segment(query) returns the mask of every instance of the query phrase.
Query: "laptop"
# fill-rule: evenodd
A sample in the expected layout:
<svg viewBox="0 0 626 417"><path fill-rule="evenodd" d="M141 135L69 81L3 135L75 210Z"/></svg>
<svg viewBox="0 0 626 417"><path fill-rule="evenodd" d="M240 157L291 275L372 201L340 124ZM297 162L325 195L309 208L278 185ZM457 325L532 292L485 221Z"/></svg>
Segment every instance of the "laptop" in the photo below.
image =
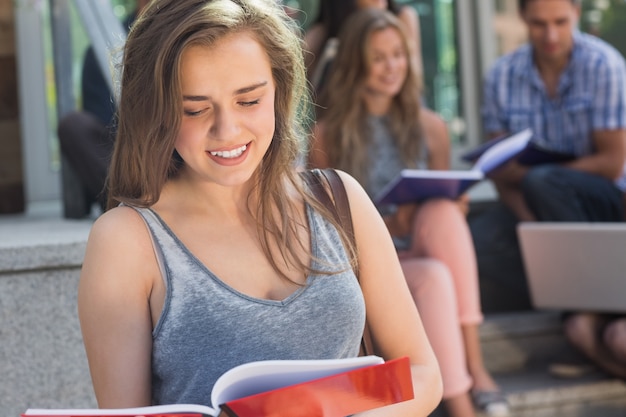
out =
<svg viewBox="0 0 626 417"><path fill-rule="evenodd" d="M517 231L531 297L534 306L539 309L584 310L621 313L626 312L626 223L523 222L518 225Z"/></svg>

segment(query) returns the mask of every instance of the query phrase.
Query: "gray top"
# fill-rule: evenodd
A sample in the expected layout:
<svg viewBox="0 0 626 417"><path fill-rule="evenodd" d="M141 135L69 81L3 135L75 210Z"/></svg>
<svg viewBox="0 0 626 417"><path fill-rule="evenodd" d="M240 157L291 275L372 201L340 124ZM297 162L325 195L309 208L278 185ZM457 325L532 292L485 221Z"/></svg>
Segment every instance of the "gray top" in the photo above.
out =
<svg viewBox="0 0 626 417"><path fill-rule="evenodd" d="M369 168L367 182L365 188L370 198L375 199L380 193L383 188L399 174L401 170L407 168L406 164L402 160L399 149L394 140L389 124L388 116L377 116L369 115L367 119L367 127L370 134L370 142L368 150ZM423 169L427 169L427 162L428 150L424 140L423 140L419 158L416 162L415 168ZM397 250L407 250L411 245L411 237L407 236L401 237L393 236L394 244ZM381 215L385 216L394 213L397 207L393 205L379 206L377 208Z"/></svg>
<svg viewBox="0 0 626 417"><path fill-rule="evenodd" d="M153 333L152 366L152 395L154 404L187 403L210 405L211 390L217 378L230 368L249 361L276 359L331 359L357 356L365 320L365 305L357 279L348 264L347 256L336 229L311 207L306 208L311 233L312 265L316 270L344 270L332 275L309 275L305 285L281 301L254 298L241 293L224 283L194 256L155 212L149 209L136 208L148 225L163 272L167 290L163 311Z"/></svg>
<svg viewBox="0 0 626 417"><path fill-rule="evenodd" d="M374 116L370 115L367 119L367 127L369 132L370 142L368 150L369 169L366 187L367 192L371 198L375 198L387 184L397 176L401 170L407 167L401 158L399 150L394 141L387 116ZM427 169L427 149L424 142L420 154L420 158L416 163L416 168Z"/></svg>

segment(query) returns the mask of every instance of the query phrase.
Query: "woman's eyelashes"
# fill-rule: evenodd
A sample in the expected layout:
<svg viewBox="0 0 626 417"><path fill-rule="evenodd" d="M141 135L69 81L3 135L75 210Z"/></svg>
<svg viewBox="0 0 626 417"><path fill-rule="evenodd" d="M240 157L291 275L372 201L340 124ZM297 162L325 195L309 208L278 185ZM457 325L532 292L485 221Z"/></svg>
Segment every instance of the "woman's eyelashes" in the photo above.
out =
<svg viewBox="0 0 626 417"><path fill-rule="evenodd" d="M247 101L242 101L238 103L244 107L251 107L260 103L260 99L255 99L257 100Z"/></svg>
<svg viewBox="0 0 626 417"><path fill-rule="evenodd" d="M208 107L200 109L184 109L184 115L188 117L196 117L201 115L211 110L211 107ZM260 99L254 99L256 100L244 101L239 101L236 103L240 106L245 108L252 107L260 103Z"/></svg>
<svg viewBox="0 0 626 417"><path fill-rule="evenodd" d="M189 117L193 117L201 115L206 109L202 109L200 110L195 111L191 110L184 110L184 115Z"/></svg>

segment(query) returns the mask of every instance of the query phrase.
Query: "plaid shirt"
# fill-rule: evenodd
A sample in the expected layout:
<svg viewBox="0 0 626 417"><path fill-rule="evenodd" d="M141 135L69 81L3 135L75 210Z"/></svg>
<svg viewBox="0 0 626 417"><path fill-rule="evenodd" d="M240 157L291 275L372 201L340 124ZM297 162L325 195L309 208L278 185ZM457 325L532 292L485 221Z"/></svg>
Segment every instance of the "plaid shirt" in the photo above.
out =
<svg viewBox="0 0 626 417"><path fill-rule="evenodd" d="M487 133L504 132L515 132L528 127L532 128L534 142L550 150L577 156L585 156L594 152L592 132L596 130L612 130L626 128L626 65L620 53L607 43L593 36L575 30L573 50L569 64L561 75L555 97L548 96L532 56L532 47L527 44L500 58L487 75L484 86L482 111L484 128ZM617 185L626 191L626 164L624 172Z"/></svg>

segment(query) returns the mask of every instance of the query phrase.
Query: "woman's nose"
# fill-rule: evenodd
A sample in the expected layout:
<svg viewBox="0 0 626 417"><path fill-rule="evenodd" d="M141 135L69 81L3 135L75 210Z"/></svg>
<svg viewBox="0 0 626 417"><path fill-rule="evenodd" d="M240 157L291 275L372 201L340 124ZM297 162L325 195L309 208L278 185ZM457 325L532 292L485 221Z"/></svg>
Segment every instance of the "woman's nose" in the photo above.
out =
<svg viewBox="0 0 626 417"><path fill-rule="evenodd" d="M236 138L239 134L240 130L238 121L235 112L224 109L215 109L215 114L213 123L210 128L210 135L215 139L227 141Z"/></svg>

